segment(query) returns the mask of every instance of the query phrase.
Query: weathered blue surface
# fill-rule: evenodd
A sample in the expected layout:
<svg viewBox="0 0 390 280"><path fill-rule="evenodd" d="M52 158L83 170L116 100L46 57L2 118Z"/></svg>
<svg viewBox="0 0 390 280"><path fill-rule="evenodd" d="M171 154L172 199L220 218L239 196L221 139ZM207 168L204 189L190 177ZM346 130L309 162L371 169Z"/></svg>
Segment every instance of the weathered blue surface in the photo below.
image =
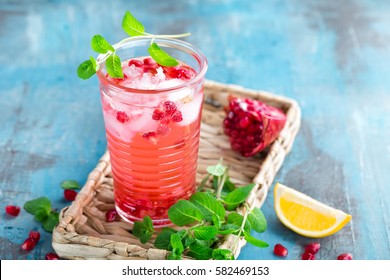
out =
<svg viewBox="0 0 390 280"><path fill-rule="evenodd" d="M0 6L0 210L10 203L21 205L27 200L43 195L49 196L58 210L68 204L63 200L59 185L62 180L71 178L83 182L105 149L104 130L96 77L87 81L80 81L74 72L78 64L92 54L89 45L92 34L100 33L111 42L119 41L125 35L120 27L123 12L129 8L153 33L179 33L189 31L193 34L188 40L202 49L208 58L210 65L207 78L222 82L238 84L249 88L269 90L298 100L302 108L302 126L292 151L277 176L277 180L353 215L352 222L335 235L319 240L322 247L316 259L335 259L340 253L349 252L357 259L390 259L390 67L390 1L355 0L333 1L326 0L260 1L221 0L197 1L105 1L47 1L1 1ZM19 247L31 229L40 227L24 210L17 218L10 218L0 211L0 259L42 259L47 252L52 251L50 234L44 234L36 249L29 253L20 252ZM242 251L239 259L275 259L272 250L274 244L282 242L289 250L288 259L300 259L303 245L313 240L295 234L281 225L273 211L273 195L271 191L263 209L269 223L269 229L258 237L270 243L270 248L260 249L248 244Z"/></svg>

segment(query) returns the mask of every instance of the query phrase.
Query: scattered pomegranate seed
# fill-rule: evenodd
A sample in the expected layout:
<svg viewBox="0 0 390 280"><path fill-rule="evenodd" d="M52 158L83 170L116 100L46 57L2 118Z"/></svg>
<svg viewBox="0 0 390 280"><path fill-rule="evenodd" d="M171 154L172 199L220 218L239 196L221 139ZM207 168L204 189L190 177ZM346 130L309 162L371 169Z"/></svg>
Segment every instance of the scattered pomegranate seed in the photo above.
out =
<svg viewBox="0 0 390 280"><path fill-rule="evenodd" d="M301 258L303 259L301 260L315 260L315 255L307 252L303 253Z"/></svg>
<svg viewBox="0 0 390 280"><path fill-rule="evenodd" d="M26 251L30 251L35 247L36 243L37 242L33 239L29 237L30 238L27 238L21 246L21 249Z"/></svg>
<svg viewBox="0 0 390 280"><path fill-rule="evenodd" d="M117 120L122 123L128 122L130 120L129 116L124 112L120 111L118 113L117 111L116 118Z"/></svg>
<svg viewBox="0 0 390 280"><path fill-rule="evenodd" d="M117 217L117 213L116 209L113 209L106 212L106 218L107 222L111 222L115 221Z"/></svg>
<svg viewBox="0 0 390 280"><path fill-rule="evenodd" d="M16 216L15 217L19 215L20 211L20 207L12 205L7 205L5 208L6 213L12 216Z"/></svg>
<svg viewBox="0 0 390 280"><path fill-rule="evenodd" d="M353 259L352 255L348 253L346 253L339 255L337 258L337 260L351 260Z"/></svg>
<svg viewBox="0 0 390 280"><path fill-rule="evenodd" d="M37 231L30 231L29 236L29 238L33 239L36 243L40 240L40 233Z"/></svg>
<svg viewBox="0 0 390 280"><path fill-rule="evenodd" d="M181 122L183 119L181 111L177 111L173 114L172 119L174 122Z"/></svg>
<svg viewBox="0 0 390 280"><path fill-rule="evenodd" d="M159 120L163 119L165 114L164 111L158 108L156 109L155 109L152 115L152 119L155 120Z"/></svg>
<svg viewBox="0 0 390 280"><path fill-rule="evenodd" d="M316 242L312 242L314 243L311 243L306 246L305 247L305 252L308 253L315 255L319 250L320 248L320 243Z"/></svg>
<svg viewBox="0 0 390 280"><path fill-rule="evenodd" d="M68 201L74 201L77 195L77 192L73 190L66 189L65 191L64 189L64 198Z"/></svg>
<svg viewBox="0 0 390 280"><path fill-rule="evenodd" d="M133 66L140 67L144 65L145 64L141 61L136 59L131 59L128 64L128 66L135 65Z"/></svg>
<svg viewBox="0 0 390 280"><path fill-rule="evenodd" d="M280 244L276 244L274 247L274 254L281 257L286 257L288 254L288 250L284 246Z"/></svg>
<svg viewBox="0 0 390 280"><path fill-rule="evenodd" d="M171 116L176 112L177 108L174 102L170 101L165 101L163 104L165 109L165 113L170 116Z"/></svg>
<svg viewBox="0 0 390 280"><path fill-rule="evenodd" d="M55 253L47 253L45 257L45 260L59 260L59 256Z"/></svg>

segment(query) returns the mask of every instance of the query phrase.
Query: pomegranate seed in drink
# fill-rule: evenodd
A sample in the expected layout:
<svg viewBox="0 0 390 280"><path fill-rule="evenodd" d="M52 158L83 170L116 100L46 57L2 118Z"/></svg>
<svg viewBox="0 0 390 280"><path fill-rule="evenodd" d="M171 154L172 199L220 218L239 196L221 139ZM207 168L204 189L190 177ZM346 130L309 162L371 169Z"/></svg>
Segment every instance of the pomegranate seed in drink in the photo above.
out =
<svg viewBox="0 0 390 280"><path fill-rule="evenodd" d="M141 61L137 59L131 59L128 64L128 66L134 65L136 67L140 67L144 65L145 64Z"/></svg>
<svg viewBox="0 0 390 280"><path fill-rule="evenodd" d="M55 253L47 253L45 257L45 260L59 260L59 256Z"/></svg>
<svg viewBox="0 0 390 280"><path fill-rule="evenodd" d="M286 257L288 254L288 250L284 246L280 244L276 244L274 247L274 254L281 257Z"/></svg>
<svg viewBox="0 0 390 280"><path fill-rule="evenodd" d="M177 122L181 122L183 119L181 111L177 111L173 114L172 119L172 121Z"/></svg>
<svg viewBox="0 0 390 280"><path fill-rule="evenodd" d="M337 258L337 260L351 260L353 259L352 255L348 253L343 253L345 254L340 254Z"/></svg>
<svg viewBox="0 0 390 280"><path fill-rule="evenodd" d="M64 191L64 198L68 201L74 201L77 195L77 192L73 190L67 189L65 190Z"/></svg>
<svg viewBox="0 0 390 280"><path fill-rule="evenodd" d="M305 252L308 253L315 255L319 250L320 248L320 243L316 242L312 242L314 243L311 243L305 246Z"/></svg>
<svg viewBox="0 0 390 280"><path fill-rule="evenodd" d="M174 102L170 101L165 101L163 104L165 109L165 113L170 116L171 116L176 112L177 108Z"/></svg>
<svg viewBox="0 0 390 280"><path fill-rule="evenodd" d="M116 118L119 122L124 123L128 122L130 120L129 116L124 112L121 111L117 112L116 117Z"/></svg>
<svg viewBox="0 0 390 280"><path fill-rule="evenodd" d="M30 238L27 238L21 246L21 249L26 251L30 251L35 247L36 243L37 242L33 239L29 237Z"/></svg>
<svg viewBox="0 0 390 280"><path fill-rule="evenodd" d="M20 211L20 207L13 205L7 205L5 208L5 210L8 215L15 216L15 217L19 215Z"/></svg>
<svg viewBox="0 0 390 280"><path fill-rule="evenodd" d="M165 114L164 111L158 108L154 110L152 115L152 119L155 120L159 120L163 119Z"/></svg>
<svg viewBox="0 0 390 280"><path fill-rule="evenodd" d="M29 236L29 238L33 239L36 243L40 240L40 233L37 231L30 231Z"/></svg>
<svg viewBox="0 0 390 280"><path fill-rule="evenodd" d="M113 209L106 212L106 218L107 222L111 222L115 221L117 217L117 213L116 209Z"/></svg>
<svg viewBox="0 0 390 280"><path fill-rule="evenodd" d="M310 253L305 252L304 254L303 252L301 259L304 260L315 260L315 255Z"/></svg>

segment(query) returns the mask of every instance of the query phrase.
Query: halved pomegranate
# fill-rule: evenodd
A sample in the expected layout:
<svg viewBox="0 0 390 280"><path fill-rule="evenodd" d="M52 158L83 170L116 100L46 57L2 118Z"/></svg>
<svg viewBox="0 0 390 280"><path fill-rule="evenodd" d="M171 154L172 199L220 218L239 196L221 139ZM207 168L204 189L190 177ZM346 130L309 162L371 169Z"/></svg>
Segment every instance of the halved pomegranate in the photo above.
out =
<svg viewBox="0 0 390 280"><path fill-rule="evenodd" d="M226 113L227 115L223 123L225 134L230 137L231 146L233 150L240 152L243 156L248 157L252 156L264 149L276 139L286 123L286 116L283 111L278 108L273 107L257 100L246 98L239 98L230 96L229 99L229 108L225 108Z"/></svg>

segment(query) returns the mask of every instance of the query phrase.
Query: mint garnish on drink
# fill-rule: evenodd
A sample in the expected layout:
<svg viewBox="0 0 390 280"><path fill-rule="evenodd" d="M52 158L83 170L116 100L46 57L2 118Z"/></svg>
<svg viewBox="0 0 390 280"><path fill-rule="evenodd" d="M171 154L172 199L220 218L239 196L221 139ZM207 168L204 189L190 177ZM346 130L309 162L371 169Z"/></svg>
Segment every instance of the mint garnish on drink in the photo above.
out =
<svg viewBox="0 0 390 280"><path fill-rule="evenodd" d="M145 32L145 28L128 10L124 16L122 22L122 28L130 37L124 39L117 44L117 47L129 41L133 37L137 36L151 39L151 43L148 49L150 55L159 65L169 67L178 66L178 61L162 49L158 45L155 41L156 38L179 38L189 36L191 33L187 33L172 35L156 35ZM105 58L106 62L106 68L108 75L114 78L123 78L123 76L121 61L118 55L116 55L116 50L103 36L98 34L93 36L91 42L91 46L93 50L100 54L106 54ZM86 60L80 64L77 70L77 73L80 78L85 80L91 77L100 69L96 59L91 56L90 59Z"/></svg>

